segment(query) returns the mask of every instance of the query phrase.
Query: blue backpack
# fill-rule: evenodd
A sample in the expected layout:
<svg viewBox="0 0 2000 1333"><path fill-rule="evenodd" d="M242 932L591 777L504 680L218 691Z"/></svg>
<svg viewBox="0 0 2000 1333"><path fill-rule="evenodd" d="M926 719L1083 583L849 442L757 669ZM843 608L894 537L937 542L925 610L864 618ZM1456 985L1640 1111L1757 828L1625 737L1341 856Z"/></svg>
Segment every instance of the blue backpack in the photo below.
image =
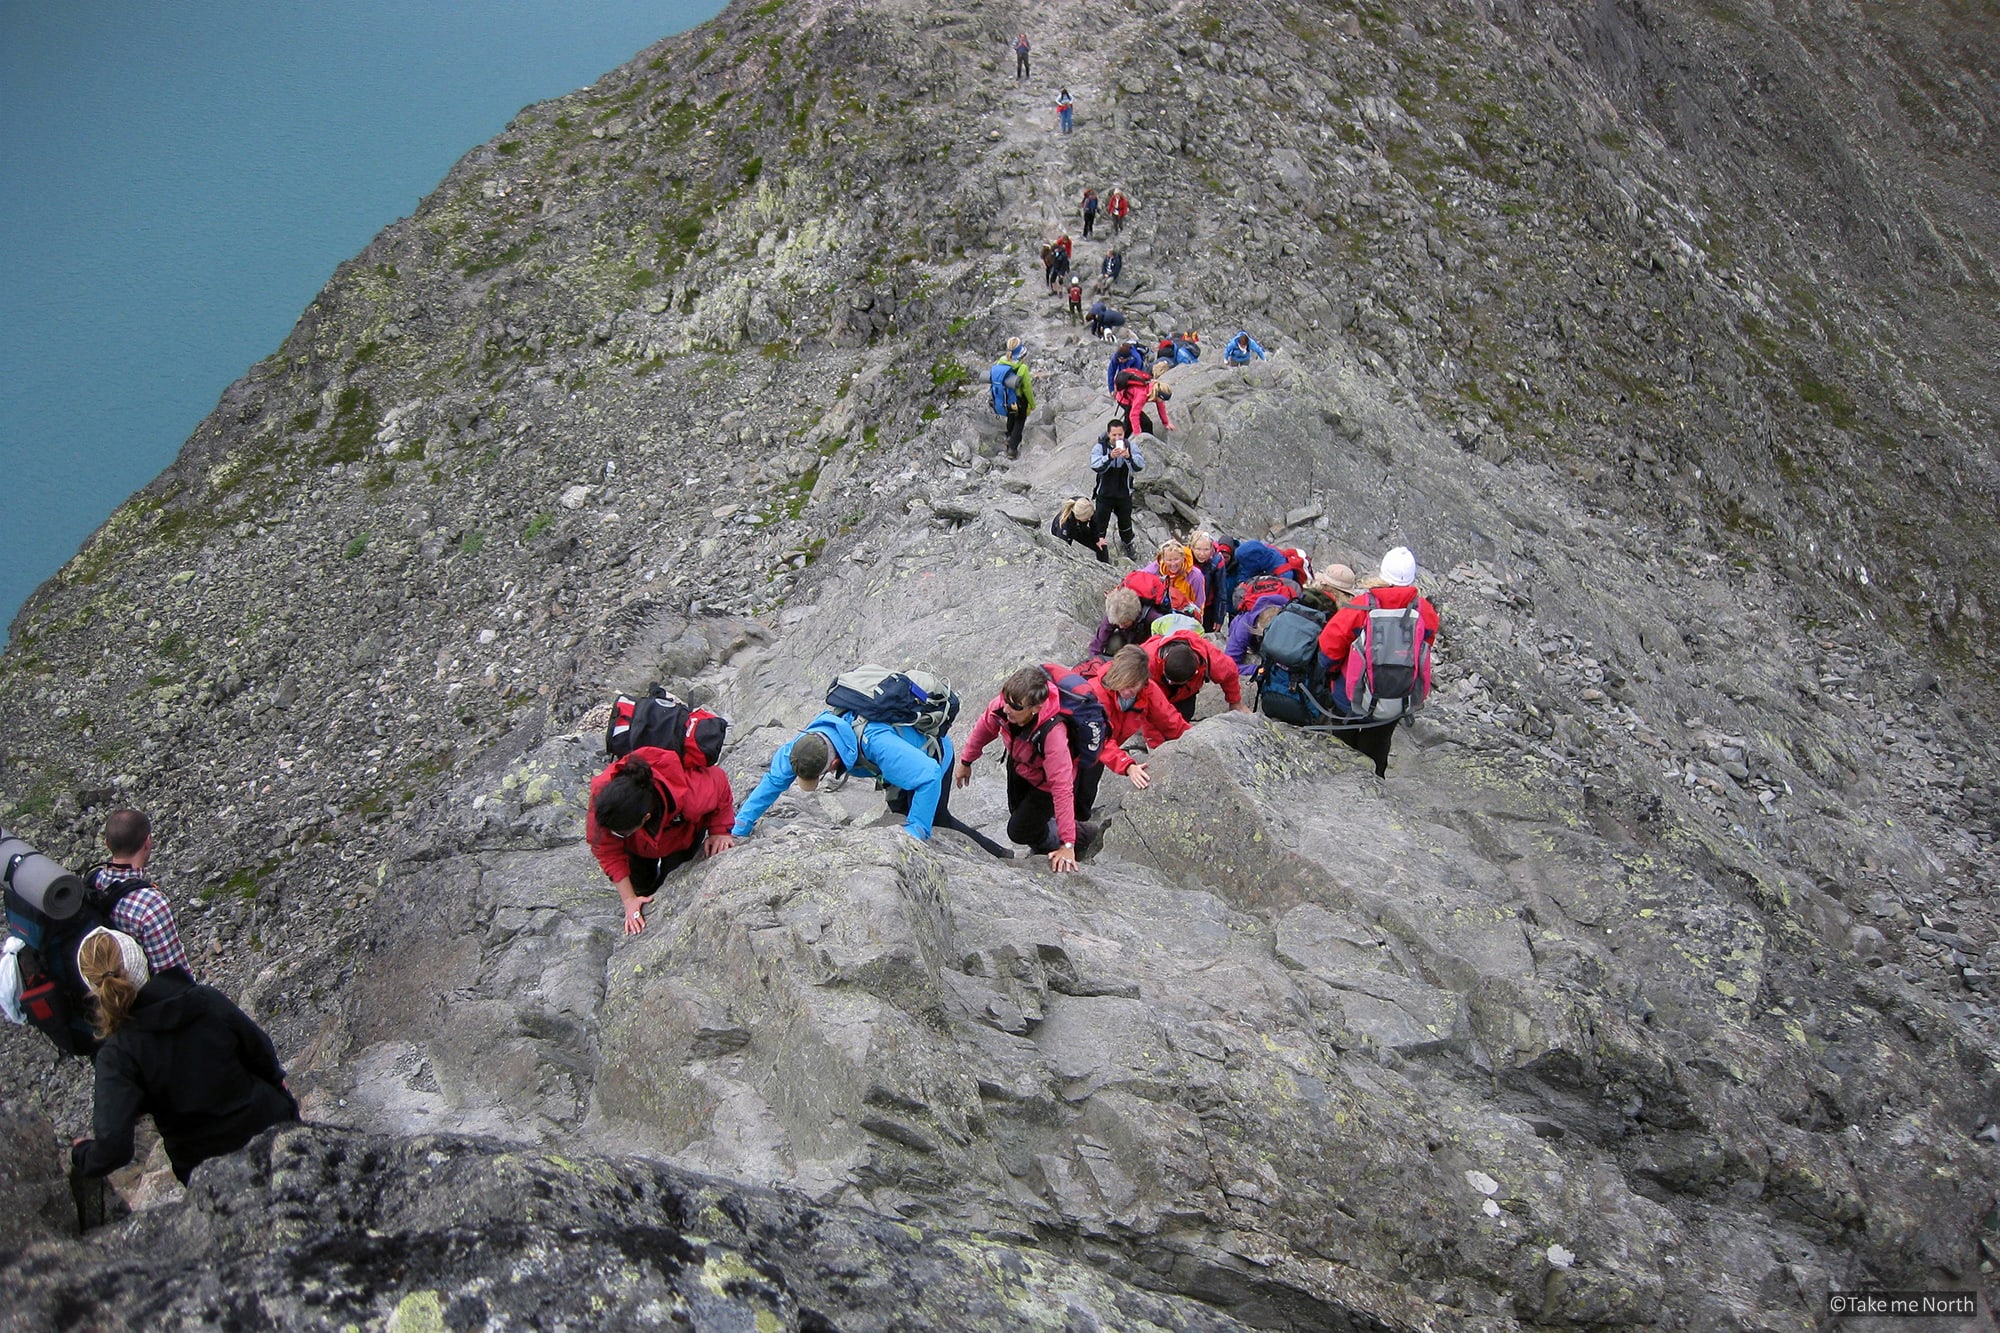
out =
<svg viewBox="0 0 2000 1333"><path fill-rule="evenodd" d="M1317 725L1331 720L1331 710L1318 681L1324 674L1317 640L1332 613L1294 601L1285 606L1266 629L1261 647L1261 661L1256 676L1258 687L1257 710L1279 721L1298 726Z"/></svg>
<svg viewBox="0 0 2000 1333"><path fill-rule="evenodd" d="M993 413L1004 417L1015 403L1019 401L1020 378L1014 364L1001 360L992 367L989 377Z"/></svg>

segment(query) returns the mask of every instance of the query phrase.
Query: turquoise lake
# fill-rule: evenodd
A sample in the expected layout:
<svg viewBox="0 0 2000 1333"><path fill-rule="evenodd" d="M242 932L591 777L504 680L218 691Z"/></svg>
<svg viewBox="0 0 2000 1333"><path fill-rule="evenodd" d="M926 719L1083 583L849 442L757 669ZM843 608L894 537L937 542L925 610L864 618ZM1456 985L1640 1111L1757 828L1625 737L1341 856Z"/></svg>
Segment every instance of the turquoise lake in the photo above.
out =
<svg viewBox="0 0 2000 1333"><path fill-rule="evenodd" d="M124 499L163 469L229 383L276 348L337 265L417 204L465 151L497 134L522 106L583 87L655 42L718 14L717 0L368 0L290 5L213 0L168 5L120 0L0 0L0 495L0 627Z"/></svg>

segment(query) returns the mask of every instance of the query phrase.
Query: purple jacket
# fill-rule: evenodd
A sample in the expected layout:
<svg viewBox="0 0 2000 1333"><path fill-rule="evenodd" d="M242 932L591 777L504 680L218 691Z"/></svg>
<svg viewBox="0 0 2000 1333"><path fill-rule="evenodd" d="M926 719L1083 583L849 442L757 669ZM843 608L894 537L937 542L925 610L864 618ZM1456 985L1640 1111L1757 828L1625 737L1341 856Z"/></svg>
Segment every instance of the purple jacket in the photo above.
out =
<svg viewBox="0 0 2000 1333"><path fill-rule="evenodd" d="M1232 619L1226 646L1226 654L1237 663L1241 674L1249 676L1256 668L1246 661L1257 617L1265 608L1286 606L1294 599L1278 594L1268 594L1254 601L1249 608Z"/></svg>

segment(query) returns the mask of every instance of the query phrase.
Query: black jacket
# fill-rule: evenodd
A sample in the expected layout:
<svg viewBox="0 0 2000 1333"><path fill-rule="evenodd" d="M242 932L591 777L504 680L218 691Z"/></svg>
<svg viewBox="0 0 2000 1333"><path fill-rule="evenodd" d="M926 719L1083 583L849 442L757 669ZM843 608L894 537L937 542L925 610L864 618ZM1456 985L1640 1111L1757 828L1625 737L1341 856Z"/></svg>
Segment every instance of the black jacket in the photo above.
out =
<svg viewBox="0 0 2000 1333"><path fill-rule="evenodd" d="M177 1176L184 1184L196 1164L237 1149L267 1127L297 1119L297 1103L282 1086L284 1075L269 1037L222 993L169 972L154 976L142 989L126 1024L103 1043L95 1058L94 1138L72 1148L72 1163L79 1175L105 1176L132 1160L134 1127L139 1114L151 1114Z"/></svg>

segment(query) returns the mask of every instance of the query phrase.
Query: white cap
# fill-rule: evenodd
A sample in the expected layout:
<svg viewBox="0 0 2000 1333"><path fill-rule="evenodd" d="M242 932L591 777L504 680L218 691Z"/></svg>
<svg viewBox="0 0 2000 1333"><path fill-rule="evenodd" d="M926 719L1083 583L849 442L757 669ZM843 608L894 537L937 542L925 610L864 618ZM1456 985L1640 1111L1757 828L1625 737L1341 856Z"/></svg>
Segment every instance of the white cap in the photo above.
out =
<svg viewBox="0 0 2000 1333"><path fill-rule="evenodd" d="M122 965L127 977L135 989L143 988L150 979L150 971L142 946L131 934L99 927L88 932L78 943L78 974L82 972L80 956L83 947L99 934L107 935L117 943L120 951Z"/></svg>
<svg viewBox="0 0 2000 1333"><path fill-rule="evenodd" d="M1388 552L1383 558L1381 566L1381 576L1391 586L1414 586L1417 576L1417 560L1408 548L1399 546Z"/></svg>

